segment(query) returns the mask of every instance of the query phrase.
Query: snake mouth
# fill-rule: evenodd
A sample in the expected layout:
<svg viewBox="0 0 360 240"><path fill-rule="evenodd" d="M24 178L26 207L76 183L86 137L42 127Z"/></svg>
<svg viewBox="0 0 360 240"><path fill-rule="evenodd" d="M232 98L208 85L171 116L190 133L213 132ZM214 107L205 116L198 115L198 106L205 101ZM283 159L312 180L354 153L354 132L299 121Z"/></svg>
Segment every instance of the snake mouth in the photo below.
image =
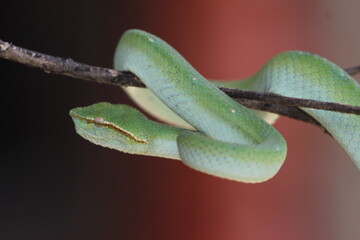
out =
<svg viewBox="0 0 360 240"><path fill-rule="evenodd" d="M101 140L105 138L97 135L92 134L91 132L87 131L83 128L76 125L75 124L75 129L77 133L86 139L92 142L94 142L89 139L97 139Z"/></svg>

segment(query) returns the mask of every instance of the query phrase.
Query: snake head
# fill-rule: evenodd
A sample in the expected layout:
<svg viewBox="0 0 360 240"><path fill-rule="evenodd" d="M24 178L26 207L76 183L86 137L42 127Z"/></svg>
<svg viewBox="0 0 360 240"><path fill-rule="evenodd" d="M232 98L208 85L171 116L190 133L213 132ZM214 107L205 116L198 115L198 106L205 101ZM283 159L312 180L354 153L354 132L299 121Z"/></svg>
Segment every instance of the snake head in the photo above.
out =
<svg viewBox="0 0 360 240"><path fill-rule="evenodd" d="M74 122L77 133L86 139L95 144L110 148L129 153L142 152L147 150L148 137L145 124L148 122L146 117L137 110L126 105L115 105L105 102L101 102L90 106L74 108L69 112Z"/></svg>

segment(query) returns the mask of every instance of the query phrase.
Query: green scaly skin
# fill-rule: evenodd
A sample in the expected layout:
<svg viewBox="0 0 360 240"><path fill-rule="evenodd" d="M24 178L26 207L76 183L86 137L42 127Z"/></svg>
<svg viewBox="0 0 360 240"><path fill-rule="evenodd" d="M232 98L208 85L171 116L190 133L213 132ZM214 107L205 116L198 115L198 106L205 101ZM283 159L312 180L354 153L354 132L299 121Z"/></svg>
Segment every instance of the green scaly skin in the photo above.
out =
<svg viewBox="0 0 360 240"><path fill-rule="evenodd" d="M153 94L196 130L188 130L151 121L133 108L123 105L114 105L107 103L99 103L88 107L72 109L70 113L75 123L77 133L96 144L129 153L163 157L180 160L190 167L205 173L224 178L244 182L260 182L268 180L276 174L284 162L287 149L285 140L273 127L247 109L235 102L203 77L177 52L162 40L148 33L138 30L128 30L122 37L115 52L115 69L122 71L130 71L139 77ZM239 84L252 90L270 92L288 96L356 105L360 105L359 87L355 81L337 66L318 56L309 53L292 51L283 53L273 58L254 76ZM321 123L344 148L356 165L360 168L360 120L358 116L311 109L303 109Z"/></svg>

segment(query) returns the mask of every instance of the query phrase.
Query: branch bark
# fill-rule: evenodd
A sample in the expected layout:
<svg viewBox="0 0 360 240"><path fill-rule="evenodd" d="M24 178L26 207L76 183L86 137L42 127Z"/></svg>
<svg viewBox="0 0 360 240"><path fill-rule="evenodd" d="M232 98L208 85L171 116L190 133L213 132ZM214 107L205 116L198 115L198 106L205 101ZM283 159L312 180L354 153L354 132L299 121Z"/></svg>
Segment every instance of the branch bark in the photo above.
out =
<svg viewBox="0 0 360 240"><path fill-rule="evenodd" d="M93 82L118 86L128 86L145 87L138 77L129 72L123 72L112 69L98 67L76 62L69 58L56 57L16 46L0 40L0 58L5 59L43 70L47 73L58 74ZM228 95L247 107L271 112L316 125L326 132L326 130L312 117L298 108L301 107L319 109L360 115L360 107L334 103L280 96L272 93L264 93L219 87L220 89ZM349 74L354 75L360 73L360 66L356 66L351 68L345 69Z"/></svg>

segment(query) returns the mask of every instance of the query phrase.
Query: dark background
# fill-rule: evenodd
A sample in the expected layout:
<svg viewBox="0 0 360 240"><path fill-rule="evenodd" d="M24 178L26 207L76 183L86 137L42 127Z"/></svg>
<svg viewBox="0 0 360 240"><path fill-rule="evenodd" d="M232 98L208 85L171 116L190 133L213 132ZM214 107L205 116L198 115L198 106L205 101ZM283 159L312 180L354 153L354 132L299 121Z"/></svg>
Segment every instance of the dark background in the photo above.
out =
<svg viewBox="0 0 360 240"><path fill-rule="evenodd" d="M259 185L237 183L212 177L194 171L176 161L128 155L93 145L76 135L68 112L71 108L101 101L132 104L118 88L50 74L0 59L1 105L1 135L2 139L0 169L0 239L218 239L355 239L360 236L359 225L360 175L344 152L333 140L314 127L283 118L275 125L288 140L289 154L283 168L274 179ZM69 57L77 61L104 67L112 67L113 52L120 35L128 28L140 28L159 36L175 47L204 75L214 79L246 77L254 72L270 57L284 50L297 49L311 51L329 58L344 68L360 63L359 32L355 29L360 20L356 11L360 7L356 1L287 1L283 0L259 1L246 0L240 1L148 1L144 0L126 1L33 1L6 1L1 3L0 18L0 39L27 48L56 56Z"/></svg>

